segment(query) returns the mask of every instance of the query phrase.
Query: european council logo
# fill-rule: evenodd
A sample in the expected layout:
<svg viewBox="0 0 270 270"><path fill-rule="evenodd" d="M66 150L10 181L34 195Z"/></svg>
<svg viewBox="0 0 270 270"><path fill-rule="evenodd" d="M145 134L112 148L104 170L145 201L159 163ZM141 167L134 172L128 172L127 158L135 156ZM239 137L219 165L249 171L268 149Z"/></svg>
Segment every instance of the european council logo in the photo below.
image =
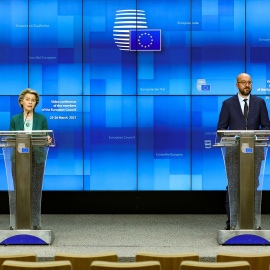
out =
<svg viewBox="0 0 270 270"><path fill-rule="evenodd" d="M197 90L200 91L210 91L211 89L211 85L206 83L206 80L204 79L197 79Z"/></svg>
<svg viewBox="0 0 270 270"><path fill-rule="evenodd" d="M161 51L161 30L130 30L130 51Z"/></svg>
<svg viewBox="0 0 270 270"><path fill-rule="evenodd" d="M117 46L120 50L129 51L161 51L161 29L148 29L145 13L145 11L141 10L120 10L116 12L115 25L114 24L113 34L115 42Z"/></svg>

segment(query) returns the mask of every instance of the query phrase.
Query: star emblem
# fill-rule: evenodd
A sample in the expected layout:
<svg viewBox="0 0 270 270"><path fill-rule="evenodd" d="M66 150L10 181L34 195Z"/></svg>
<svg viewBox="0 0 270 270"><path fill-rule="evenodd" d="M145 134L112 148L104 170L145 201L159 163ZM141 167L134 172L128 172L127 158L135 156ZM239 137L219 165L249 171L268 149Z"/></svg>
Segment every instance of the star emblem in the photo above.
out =
<svg viewBox="0 0 270 270"><path fill-rule="evenodd" d="M139 47L144 48L150 48L153 43L153 36L148 33L144 32L146 33L141 33L138 37L138 43Z"/></svg>

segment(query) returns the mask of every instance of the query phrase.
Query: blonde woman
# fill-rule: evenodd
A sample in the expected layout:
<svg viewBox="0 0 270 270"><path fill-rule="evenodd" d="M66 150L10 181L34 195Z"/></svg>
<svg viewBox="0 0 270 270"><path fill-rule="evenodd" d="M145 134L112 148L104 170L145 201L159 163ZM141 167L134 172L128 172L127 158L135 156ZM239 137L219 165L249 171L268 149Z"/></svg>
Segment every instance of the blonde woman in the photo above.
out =
<svg viewBox="0 0 270 270"><path fill-rule="evenodd" d="M34 90L27 88L21 92L18 101L19 104L22 109L22 113L12 116L10 123L10 131L16 131L23 130L27 131L36 130L48 130L48 125L47 121L46 116L35 112L35 108L39 103L39 94ZM32 156L32 177L33 219L33 229L41 229L41 199L43 179L44 171L45 167L45 163L47 156L46 152L43 147L33 147ZM13 196L10 196L10 208L11 220L10 229L16 229L16 196L14 193ZM14 189L16 189L16 172L15 153L11 155L12 167L12 173L14 184ZM48 137L49 144L52 138Z"/></svg>

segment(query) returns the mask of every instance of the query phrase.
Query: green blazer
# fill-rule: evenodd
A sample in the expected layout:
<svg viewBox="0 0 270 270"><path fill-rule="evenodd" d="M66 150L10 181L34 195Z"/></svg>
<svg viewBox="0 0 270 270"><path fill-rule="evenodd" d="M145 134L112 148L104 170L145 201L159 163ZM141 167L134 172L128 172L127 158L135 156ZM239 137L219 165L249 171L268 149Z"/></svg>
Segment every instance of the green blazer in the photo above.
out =
<svg viewBox="0 0 270 270"><path fill-rule="evenodd" d="M47 121L46 116L35 112L33 114L33 130L49 130ZM23 130L24 126L24 121L23 113L22 113L12 116L10 123L10 131L16 131Z"/></svg>
<svg viewBox="0 0 270 270"><path fill-rule="evenodd" d="M49 130L47 121L46 116L35 112L33 114L33 126L32 130ZM16 131L23 130L24 126L24 122L23 111L22 113L12 116L10 123L10 131ZM41 163L46 161L46 153L43 147L33 147L33 155L36 163ZM11 156L11 161L15 163L15 153L14 150Z"/></svg>

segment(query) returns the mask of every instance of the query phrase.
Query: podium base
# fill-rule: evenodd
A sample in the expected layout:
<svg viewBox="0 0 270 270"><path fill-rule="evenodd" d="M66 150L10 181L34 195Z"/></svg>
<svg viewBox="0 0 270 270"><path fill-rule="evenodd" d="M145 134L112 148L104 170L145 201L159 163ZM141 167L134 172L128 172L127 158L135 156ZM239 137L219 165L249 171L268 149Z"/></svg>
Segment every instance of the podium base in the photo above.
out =
<svg viewBox="0 0 270 270"><path fill-rule="evenodd" d="M270 245L270 230L220 230L218 236L218 243L222 245Z"/></svg>
<svg viewBox="0 0 270 270"><path fill-rule="evenodd" d="M53 242L54 238L54 233L50 230L0 230L0 245L49 245Z"/></svg>

